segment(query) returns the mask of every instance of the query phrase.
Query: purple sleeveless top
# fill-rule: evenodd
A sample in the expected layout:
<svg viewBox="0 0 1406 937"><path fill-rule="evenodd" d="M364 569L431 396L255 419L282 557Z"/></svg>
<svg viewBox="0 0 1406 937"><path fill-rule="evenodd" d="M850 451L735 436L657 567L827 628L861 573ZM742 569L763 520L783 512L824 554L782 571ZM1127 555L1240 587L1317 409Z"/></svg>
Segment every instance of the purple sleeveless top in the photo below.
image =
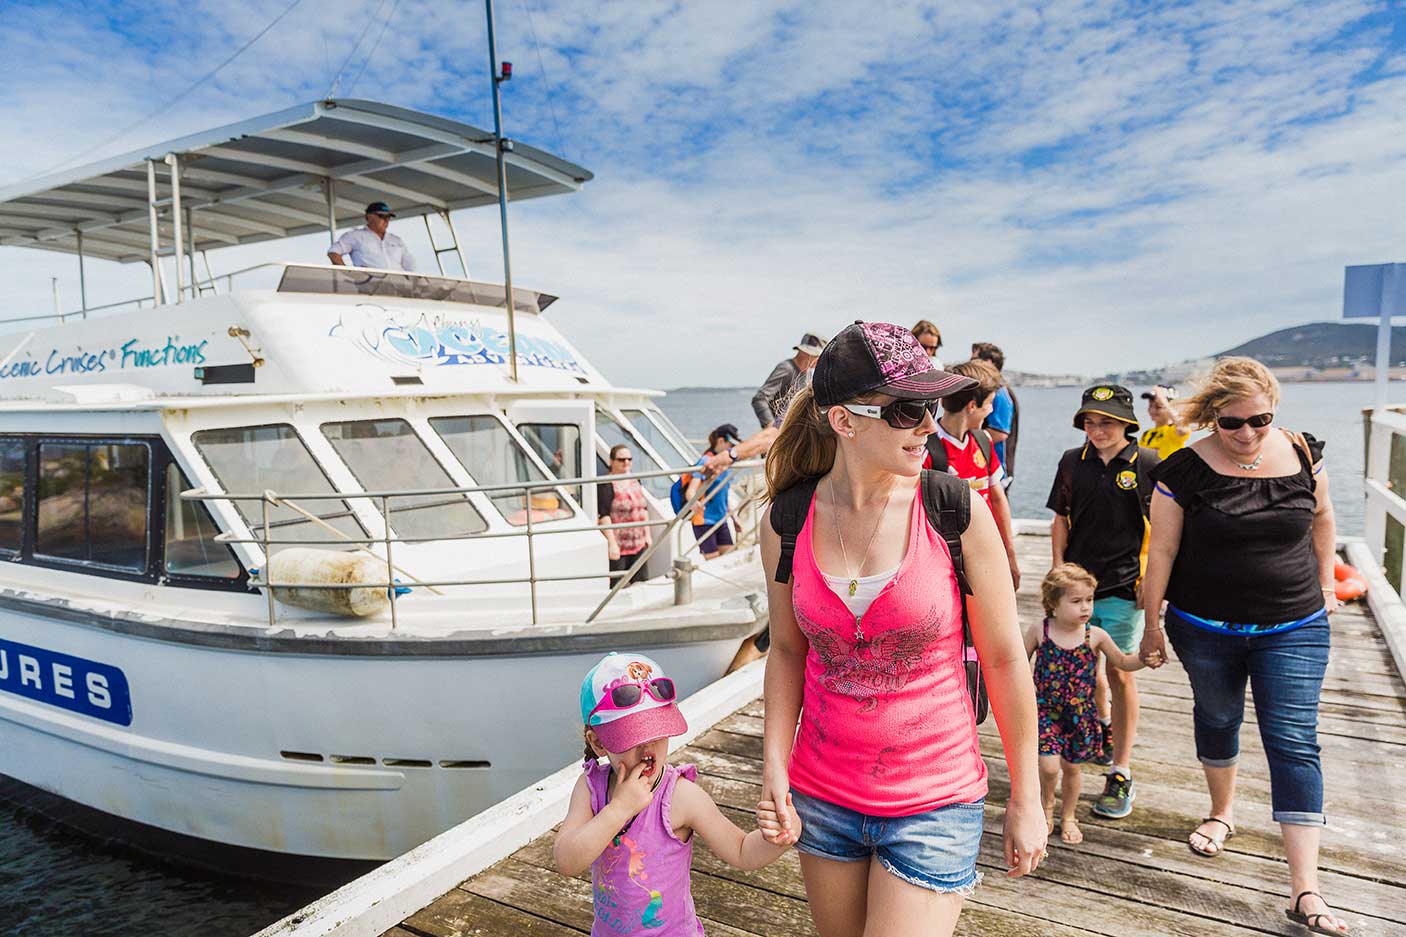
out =
<svg viewBox="0 0 1406 937"><path fill-rule="evenodd" d="M652 937L698 937L705 932L695 912L691 891L692 835L687 843L674 836L670 815L672 796L679 777L695 782L697 767L668 765L649 805L641 811L592 864L594 919L591 937L640 934ZM596 815L608 803L609 763L590 762L584 767L591 796L591 812Z"/></svg>

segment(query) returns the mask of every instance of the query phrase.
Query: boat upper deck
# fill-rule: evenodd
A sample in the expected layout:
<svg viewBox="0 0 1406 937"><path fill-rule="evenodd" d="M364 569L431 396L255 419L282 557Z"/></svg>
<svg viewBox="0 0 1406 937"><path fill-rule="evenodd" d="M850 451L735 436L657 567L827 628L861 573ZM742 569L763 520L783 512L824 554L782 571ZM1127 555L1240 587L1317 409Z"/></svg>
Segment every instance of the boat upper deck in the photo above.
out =
<svg viewBox="0 0 1406 937"><path fill-rule="evenodd" d="M1001 853L1001 818L1009 783L993 721L979 728L991 784L979 866L985 878L962 914L958 934L1076 937L1097 934L1148 937L1173 934L1215 937L1305 933L1284 919L1288 879L1278 827L1271 819L1268 773L1251 709L1243 733L1237 806L1238 834L1215 861L1191 854L1185 836L1207 812L1207 794L1193 745L1190 689L1177 663L1138 674L1143 714L1133 761L1139 796L1131 817L1110 822L1079 809L1086 841L1071 847L1051 838L1050 857L1033 877L1007 880ZM1359 936L1406 937L1406 881L1406 687L1375 619L1361 604L1335 615L1332 656L1323 690L1319 730L1329 819L1321 849L1322 891ZM514 934L559 937L590 932L592 920L590 874L568 879L554 871L549 833L471 877L387 930L384 937L454 937L472 934ZM710 936L815 934L794 850L769 867L751 873L732 869L701 846L695 851L693 894ZM672 759L698 765L701 784L743 829L753 827L752 808L760 795L762 703L755 699L704 732ZM1037 583L1048 562L1048 539L1026 535L1018 539L1025 584L1018 598L1023 621L1039 615ZM1084 801L1102 790L1097 768L1085 772ZM268 929L267 934L295 934L287 924Z"/></svg>

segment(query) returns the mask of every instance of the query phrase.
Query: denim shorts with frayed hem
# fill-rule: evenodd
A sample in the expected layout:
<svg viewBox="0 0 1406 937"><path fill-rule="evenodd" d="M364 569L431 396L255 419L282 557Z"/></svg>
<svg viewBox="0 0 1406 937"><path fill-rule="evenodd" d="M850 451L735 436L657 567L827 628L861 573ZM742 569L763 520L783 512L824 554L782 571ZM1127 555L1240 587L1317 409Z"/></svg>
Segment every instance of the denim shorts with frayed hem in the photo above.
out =
<svg viewBox="0 0 1406 937"><path fill-rule="evenodd" d="M792 791L794 807L802 821L801 837L795 848L807 854L837 861L858 861L875 856L886 870L905 882L936 892L970 896L981 878L975 867L983 828L983 801L952 804L912 816L896 817L870 816L830 802Z"/></svg>

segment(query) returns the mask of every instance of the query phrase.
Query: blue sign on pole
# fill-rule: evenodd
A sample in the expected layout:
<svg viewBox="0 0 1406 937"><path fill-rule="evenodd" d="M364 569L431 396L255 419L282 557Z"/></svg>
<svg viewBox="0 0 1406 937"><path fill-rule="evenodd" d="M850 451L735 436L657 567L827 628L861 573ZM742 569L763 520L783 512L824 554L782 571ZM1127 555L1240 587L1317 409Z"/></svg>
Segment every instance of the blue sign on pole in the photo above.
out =
<svg viewBox="0 0 1406 937"><path fill-rule="evenodd" d="M1384 314L1388 316L1406 316L1406 263L1381 264L1350 266L1345 268L1343 318L1378 318Z"/></svg>

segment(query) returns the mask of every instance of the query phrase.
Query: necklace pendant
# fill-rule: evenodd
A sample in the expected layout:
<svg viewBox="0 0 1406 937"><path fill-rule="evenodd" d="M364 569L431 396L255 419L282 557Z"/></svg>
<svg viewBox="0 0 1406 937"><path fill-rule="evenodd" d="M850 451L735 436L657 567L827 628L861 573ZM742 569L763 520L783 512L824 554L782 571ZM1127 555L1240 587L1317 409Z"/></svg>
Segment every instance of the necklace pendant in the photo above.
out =
<svg viewBox="0 0 1406 937"><path fill-rule="evenodd" d="M855 634L854 640L856 644L862 643L866 640L861 623L861 617L856 617Z"/></svg>
<svg viewBox="0 0 1406 937"><path fill-rule="evenodd" d="M858 587L858 583L857 579L851 579L848 586L848 595L852 597L857 594Z"/></svg>

